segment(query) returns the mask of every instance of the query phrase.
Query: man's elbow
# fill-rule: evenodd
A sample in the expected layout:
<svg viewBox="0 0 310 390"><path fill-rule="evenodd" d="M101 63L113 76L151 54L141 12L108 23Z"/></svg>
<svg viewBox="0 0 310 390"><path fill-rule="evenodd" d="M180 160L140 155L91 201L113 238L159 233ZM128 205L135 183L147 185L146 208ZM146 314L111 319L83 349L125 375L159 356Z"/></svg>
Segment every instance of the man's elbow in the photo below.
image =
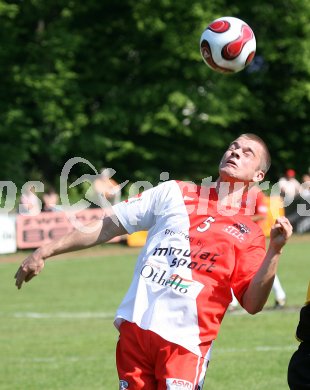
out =
<svg viewBox="0 0 310 390"><path fill-rule="evenodd" d="M244 307L244 308L247 312L248 313L252 315L254 315L262 311L263 307Z"/></svg>
<svg viewBox="0 0 310 390"><path fill-rule="evenodd" d="M265 303L254 301L252 300L248 301L244 299L242 303L243 308L249 313L249 314L254 315L262 311Z"/></svg>

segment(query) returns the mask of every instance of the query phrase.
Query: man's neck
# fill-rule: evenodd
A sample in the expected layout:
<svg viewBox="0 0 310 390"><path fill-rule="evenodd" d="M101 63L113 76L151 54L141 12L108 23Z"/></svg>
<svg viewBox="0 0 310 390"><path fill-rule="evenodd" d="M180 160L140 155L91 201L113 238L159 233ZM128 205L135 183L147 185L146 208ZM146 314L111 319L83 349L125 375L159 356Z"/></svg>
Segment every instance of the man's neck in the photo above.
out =
<svg viewBox="0 0 310 390"><path fill-rule="evenodd" d="M248 191L249 187L249 183L245 182L235 181L222 181L219 177L216 182L215 188L218 195L218 199L220 203L224 206L235 207L239 208L241 204L243 194Z"/></svg>

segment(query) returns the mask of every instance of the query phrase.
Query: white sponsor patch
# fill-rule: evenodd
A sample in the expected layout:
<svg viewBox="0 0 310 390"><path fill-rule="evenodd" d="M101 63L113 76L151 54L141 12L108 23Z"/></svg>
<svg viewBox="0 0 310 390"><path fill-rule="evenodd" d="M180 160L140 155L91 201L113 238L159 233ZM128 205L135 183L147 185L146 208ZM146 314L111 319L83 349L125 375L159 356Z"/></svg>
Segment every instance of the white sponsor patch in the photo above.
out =
<svg viewBox="0 0 310 390"><path fill-rule="evenodd" d="M193 384L190 382L183 379L173 378L167 378L166 380L167 390L193 390Z"/></svg>

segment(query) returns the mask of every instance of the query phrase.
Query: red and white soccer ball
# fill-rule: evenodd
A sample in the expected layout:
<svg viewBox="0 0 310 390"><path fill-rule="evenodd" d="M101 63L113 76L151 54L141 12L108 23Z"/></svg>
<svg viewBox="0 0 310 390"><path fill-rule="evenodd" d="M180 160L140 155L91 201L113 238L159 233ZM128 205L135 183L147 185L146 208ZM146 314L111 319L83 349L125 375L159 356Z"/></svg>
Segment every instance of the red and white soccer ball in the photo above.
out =
<svg viewBox="0 0 310 390"><path fill-rule="evenodd" d="M251 63L255 55L256 47L256 40L253 32L249 25L240 19L233 17L221 17L210 23L201 36L200 43L200 50L203 60L209 67L215 71L223 73L232 73L239 72Z"/></svg>

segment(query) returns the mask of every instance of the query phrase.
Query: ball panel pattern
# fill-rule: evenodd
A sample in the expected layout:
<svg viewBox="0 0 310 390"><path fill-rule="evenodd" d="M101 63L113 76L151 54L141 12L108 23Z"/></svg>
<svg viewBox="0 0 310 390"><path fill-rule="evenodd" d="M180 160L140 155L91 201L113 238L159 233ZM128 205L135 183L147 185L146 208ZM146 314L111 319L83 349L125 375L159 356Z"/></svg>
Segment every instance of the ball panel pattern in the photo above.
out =
<svg viewBox="0 0 310 390"><path fill-rule="evenodd" d="M255 51L252 51L248 56L245 63L246 65L246 66L251 63L255 55Z"/></svg>
<svg viewBox="0 0 310 390"><path fill-rule="evenodd" d="M222 49L222 55L224 59L229 61L234 59L238 57L241 53L246 43L252 39L254 35L252 31L249 26L245 25L243 25L241 29L241 35L235 40L225 45Z"/></svg>
<svg viewBox="0 0 310 390"><path fill-rule="evenodd" d="M216 33L222 33L228 31L230 27L230 23L228 21L224 20L218 20L220 21L215 21L208 26L208 29Z"/></svg>
<svg viewBox="0 0 310 390"><path fill-rule="evenodd" d="M204 40L201 43L201 53L204 59L208 66L217 71L223 73L231 73L234 71L233 70L226 68L222 67L217 64L216 63L213 58L211 49L209 44L208 41Z"/></svg>

